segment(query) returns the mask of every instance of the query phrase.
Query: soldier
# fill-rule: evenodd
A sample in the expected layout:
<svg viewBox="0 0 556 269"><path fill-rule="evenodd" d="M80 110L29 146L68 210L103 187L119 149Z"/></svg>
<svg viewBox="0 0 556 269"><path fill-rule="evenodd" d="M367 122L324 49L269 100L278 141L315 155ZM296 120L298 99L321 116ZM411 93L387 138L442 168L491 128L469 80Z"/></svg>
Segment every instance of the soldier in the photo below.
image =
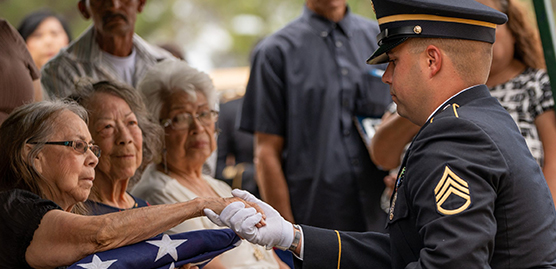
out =
<svg viewBox="0 0 556 269"><path fill-rule="evenodd" d="M289 247L302 261L297 260L299 268L546 268L556 268L556 214L550 193L541 171L531 154L514 121L484 85L489 72L496 26L505 22L508 18L502 13L471 0L373 0L381 32L378 37L380 46L367 61L371 64L390 62L382 80L388 84L399 114L421 127L405 156L397 179L389 213L388 234L342 232L295 225L285 221L270 207L261 202L266 215L266 226L257 229L255 225L262 217L258 214L235 204L231 205L219 216L206 211L216 222L230 226L247 240L269 246ZM234 190L235 195L247 200L256 201L250 194Z"/></svg>

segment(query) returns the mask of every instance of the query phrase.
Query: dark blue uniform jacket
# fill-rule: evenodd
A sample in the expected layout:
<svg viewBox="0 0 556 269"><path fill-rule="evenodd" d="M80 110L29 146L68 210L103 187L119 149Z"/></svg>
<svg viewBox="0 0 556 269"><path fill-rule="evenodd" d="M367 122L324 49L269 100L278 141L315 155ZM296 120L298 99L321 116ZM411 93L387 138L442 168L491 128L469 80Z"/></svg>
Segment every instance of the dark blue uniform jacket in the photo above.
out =
<svg viewBox="0 0 556 269"><path fill-rule="evenodd" d="M305 244L304 261L298 268L556 268L556 214L550 193L540 168L531 155L520 132L512 119L495 98L491 97L486 86L480 85L464 91L447 101L424 125L414 139L405 157L398 178L387 225L389 234L371 233L349 233L326 230L303 226Z"/></svg>

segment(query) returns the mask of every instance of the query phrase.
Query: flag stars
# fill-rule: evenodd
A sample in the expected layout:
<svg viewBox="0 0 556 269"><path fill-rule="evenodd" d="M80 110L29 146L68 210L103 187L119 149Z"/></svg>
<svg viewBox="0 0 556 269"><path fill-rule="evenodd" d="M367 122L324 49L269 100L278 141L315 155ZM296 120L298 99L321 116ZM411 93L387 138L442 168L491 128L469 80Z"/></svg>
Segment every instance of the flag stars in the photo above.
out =
<svg viewBox="0 0 556 269"><path fill-rule="evenodd" d="M117 259L111 260L103 261L96 255L94 255L91 263L83 264L76 264L79 266L86 269L108 269L113 263L117 261Z"/></svg>
<svg viewBox="0 0 556 269"><path fill-rule="evenodd" d="M167 254L169 255L176 261L178 260L177 247L187 241L187 239L181 240L173 240L166 234L164 234L161 240L157 240L145 241L148 243L159 247L159 248L155 262Z"/></svg>

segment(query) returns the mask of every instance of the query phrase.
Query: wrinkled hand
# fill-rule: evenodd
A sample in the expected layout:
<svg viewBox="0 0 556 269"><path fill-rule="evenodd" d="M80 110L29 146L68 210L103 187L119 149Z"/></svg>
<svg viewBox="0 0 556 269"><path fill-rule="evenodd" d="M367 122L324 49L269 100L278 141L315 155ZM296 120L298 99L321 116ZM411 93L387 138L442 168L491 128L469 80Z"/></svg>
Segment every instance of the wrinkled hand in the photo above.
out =
<svg viewBox="0 0 556 269"><path fill-rule="evenodd" d="M288 248L293 241L294 235L292 224L287 221L272 207L258 199L248 192L236 189L232 191L232 196L241 198L246 201L257 204L263 211L266 216L266 225L259 227L255 225L262 220L262 214L258 212L253 208L246 208L244 203L238 202L231 203L219 215L209 209L204 210L206 216L217 225L223 226L227 226L234 230L238 235L253 243L265 246L269 249L275 246L284 249Z"/></svg>
<svg viewBox="0 0 556 269"><path fill-rule="evenodd" d="M261 207L257 203L253 202L246 201L242 199L235 197L229 197L225 198L217 197L201 197L197 199L203 199L204 203L203 204L203 208L201 208L201 215L206 215L202 213L204 213L204 209L209 209L218 214L219 214L229 205L235 203L240 203L244 205L244 207L251 208L257 212L261 213L263 217L263 224L266 217Z"/></svg>

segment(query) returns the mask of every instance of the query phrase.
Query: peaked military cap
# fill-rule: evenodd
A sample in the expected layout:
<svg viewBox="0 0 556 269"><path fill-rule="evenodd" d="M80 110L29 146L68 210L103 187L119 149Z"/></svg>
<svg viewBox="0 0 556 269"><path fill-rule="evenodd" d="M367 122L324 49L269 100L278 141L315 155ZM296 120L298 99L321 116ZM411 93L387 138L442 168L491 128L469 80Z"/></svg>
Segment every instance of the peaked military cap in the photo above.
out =
<svg viewBox="0 0 556 269"><path fill-rule="evenodd" d="M379 64L389 61L386 53L411 37L442 38L448 38L472 40L494 43L496 25L507 22L507 16L503 13L472 0L371 0L379 25L381 32L377 37L379 47L366 62L370 64Z"/></svg>

